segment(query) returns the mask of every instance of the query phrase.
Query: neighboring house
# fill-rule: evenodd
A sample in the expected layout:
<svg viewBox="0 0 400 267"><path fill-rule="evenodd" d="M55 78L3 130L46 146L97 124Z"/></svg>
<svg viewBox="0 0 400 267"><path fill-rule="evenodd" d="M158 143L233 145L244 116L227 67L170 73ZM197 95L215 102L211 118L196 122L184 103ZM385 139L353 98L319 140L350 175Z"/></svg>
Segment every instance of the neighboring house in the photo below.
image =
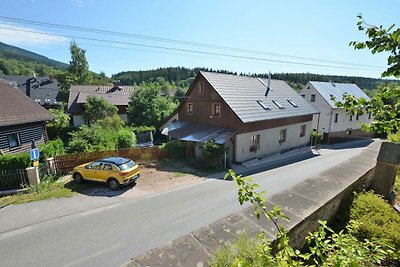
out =
<svg viewBox="0 0 400 267"><path fill-rule="evenodd" d="M37 145L47 141L45 122L52 119L53 115L44 108L37 104L28 97L8 83L8 82L0 78L0 90L1 94L0 101L0 149L3 154L14 154L30 150L32 140L34 140Z"/></svg>
<svg viewBox="0 0 400 267"><path fill-rule="evenodd" d="M344 139L366 137L370 137L370 133L366 133L361 130L360 122L369 123L373 120L371 114L358 115L350 116L345 113L344 109L335 107L335 101L343 101L343 92L354 96L358 99L361 98L370 99L357 85L345 83L321 82L309 81L304 87L299 94L320 111L320 115L314 115L313 124L313 129L317 129L319 133L323 135L324 142L333 142L340 141ZM333 96L335 100L331 100Z"/></svg>
<svg viewBox="0 0 400 267"><path fill-rule="evenodd" d="M59 86L57 81L51 77L40 77L24 76L2 75L0 77L6 80L23 93L27 95L37 103L41 105L46 108L55 108L58 104L57 99L59 91Z"/></svg>
<svg viewBox="0 0 400 267"><path fill-rule="evenodd" d="M97 96L104 99L118 108L118 113L123 121L127 122L127 110L130 100L130 96L134 90L134 86L120 86L116 83L111 86L80 85L72 85L70 89L69 95L68 108L68 112L72 117L74 126L79 126L84 124L83 116L84 109L84 105L87 101L87 97L91 95L93 96Z"/></svg>
<svg viewBox="0 0 400 267"><path fill-rule="evenodd" d="M257 158L262 158L307 146L310 140L312 118L318 111L293 90L290 86L283 81L208 72L199 72L187 93L184 100L173 114L164 122L162 133L167 136L181 140L196 142L195 149L196 158L200 155L201 143L212 139L228 148L227 157L229 161L242 162Z"/></svg>

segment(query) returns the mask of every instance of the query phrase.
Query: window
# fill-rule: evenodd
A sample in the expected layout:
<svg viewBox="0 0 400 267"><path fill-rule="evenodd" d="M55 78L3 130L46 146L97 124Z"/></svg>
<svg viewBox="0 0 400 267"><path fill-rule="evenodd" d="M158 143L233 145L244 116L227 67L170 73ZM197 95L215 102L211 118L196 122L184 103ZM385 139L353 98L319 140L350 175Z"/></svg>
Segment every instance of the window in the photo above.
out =
<svg viewBox="0 0 400 267"><path fill-rule="evenodd" d="M316 96L315 94L311 94L311 99L310 100L311 102L315 102Z"/></svg>
<svg viewBox="0 0 400 267"><path fill-rule="evenodd" d="M280 109L284 109L284 106L282 104L275 100L272 100L273 103Z"/></svg>
<svg viewBox="0 0 400 267"><path fill-rule="evenodd" d="M305 98L305 96L306 95L302 94L301 97Z"/></svg>
<svg viewBox="0 0 400 267"><path fill-rule="evenodd" d="M298 105L294 102L291 100L286 100L294 107L298 107Z"/></svg>
<svg viewBox="0 0 400 267"><path fill-rule="evenodd" d="M359 114L356 114L356 120L359 120Z"/></svg>
<svg viewBox="0 0 400 267"><path fill-rule="evenodd" d="M280 144L286 142L287 133L287 129L282 129L280 132L280 137L279 142Z"/></svg>
<svg viewBox="0 0 400 267"><path fill-rule="evenodd" d="M300 137L304 137L306 133L306 125L301 125L300 136Z"/></svg>
<svg viewBox="0 0 400 267"><path fill-rule="evenodd" d="M192 103L188 103L187 106L187 113L189 114L193 114L193 104Z"/></svg>
<svg viewBox="0 0 400 267"><path fill-rule="evenodd" d="M260 135L253 135L252 137L251 135L250 146L250 150L251 152L255 152L256 150L260 149Z"/></svg>
<svg viewBox="0 0 400 267"><path fill-rule="evenodd" d="M219 103L215 103L213 104L212 105L212 116L220 116L220 110L221 108Z"/></svg>
<svg viewBox="0 0 400 267"><path fill-rule="evenodd" d="M350 119L348 120L352 121L353 120L353 116L351 115L350 114Z"/></svg>
<svg viewBox="0 0 400 267"><path fill-rule="evenodd" d="M19 135L16 133L12 133L14 134L10 134L6 137L8 137L8 140L9 148L13 148L18 147L20 146L20 142Z"/></svg>
<svg viewBox="0 0 400 267"><path fill-rule="evenodd" d="M199 92L202 93L204 92L204 84L202 81L199 86Z"/></svg>
<svg viewBox="0 0 400 267"><path fill-rule="evenodd" d="M258 102L258 103L263 109L268 110L270 109L267 104L267 102L263 100L261 102L260 100L256 102Z"/></svg>
<svg viewBox="0 0 400 267"><path fill-rule="evenodd" d="M334 122L338 122L339 115L337 112L335 115L335 118Z"/></svg>

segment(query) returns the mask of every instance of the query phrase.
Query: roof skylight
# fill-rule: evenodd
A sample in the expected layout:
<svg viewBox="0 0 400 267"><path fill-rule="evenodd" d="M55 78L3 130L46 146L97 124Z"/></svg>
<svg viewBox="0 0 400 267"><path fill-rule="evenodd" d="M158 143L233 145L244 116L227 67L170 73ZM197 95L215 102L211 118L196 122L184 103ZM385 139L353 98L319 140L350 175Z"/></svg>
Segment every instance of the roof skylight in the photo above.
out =
<svg viewBox="0 0 400 267"><path fill-rule="evenodd" d="M272 100L275 105L280 109L284 109L284 106L282 104L275 100Z"/></svg>
<svg viewBox="0 0 400 267"><path fill-rule="evenodd" d="M271 109L269 108L266 101L263 100L259 100L257 101L260 106L266 110L267 110Z"/></svg>
<svg viewBox="0 0 400 267"><path fill-rule="evenodd" d="M294 102L293 101L288 99L287 101L294 107L298 107L298 105Z"/></svg>

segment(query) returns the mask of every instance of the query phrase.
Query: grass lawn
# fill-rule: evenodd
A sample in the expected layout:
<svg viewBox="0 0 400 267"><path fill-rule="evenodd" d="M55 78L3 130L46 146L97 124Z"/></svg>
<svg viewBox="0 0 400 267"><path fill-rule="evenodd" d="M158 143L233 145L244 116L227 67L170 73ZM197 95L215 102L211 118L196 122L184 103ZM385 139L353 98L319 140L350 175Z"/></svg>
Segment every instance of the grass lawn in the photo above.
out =
<svg viewBox="0 0 400 267"><path fill-rule="evenodd" d="M12 204L20 204L35 201L47 199L52 198L57 198L70 197L76 194L72 188L68 188L64 186L66 184L63 182L58 182L44 181L40 186L38 191L33 187L28 189L28 191L13 195L2 197L0 199L0 208Z"/></svg>

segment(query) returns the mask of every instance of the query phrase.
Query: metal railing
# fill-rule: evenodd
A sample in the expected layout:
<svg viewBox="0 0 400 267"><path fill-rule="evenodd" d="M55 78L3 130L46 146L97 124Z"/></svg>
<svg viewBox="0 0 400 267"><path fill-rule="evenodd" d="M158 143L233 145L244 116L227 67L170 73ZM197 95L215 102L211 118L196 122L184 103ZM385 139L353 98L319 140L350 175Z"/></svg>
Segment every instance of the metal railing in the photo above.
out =
<svg viewBox="0 0 400 267"><path fill-rule="evenodd" d="M27 173L25 169L15 169L13 170L0 170L0 191L16 189L21 189L29 187L29 181Z"/></svg>

